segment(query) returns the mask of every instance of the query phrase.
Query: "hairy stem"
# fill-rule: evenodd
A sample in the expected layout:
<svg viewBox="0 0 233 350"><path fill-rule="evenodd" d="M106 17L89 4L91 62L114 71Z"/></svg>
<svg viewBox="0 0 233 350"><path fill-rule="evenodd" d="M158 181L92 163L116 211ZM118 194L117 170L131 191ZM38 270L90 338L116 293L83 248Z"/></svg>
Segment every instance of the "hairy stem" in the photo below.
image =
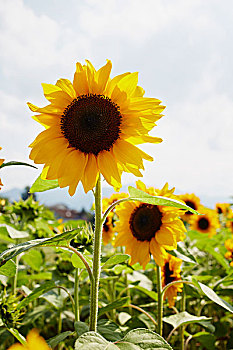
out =
<svg viewBox="0 0 233 350"><path fill-rule="evenodd" d="M163 305L162 288L161 271L161 267L157 265L157 284L158 302L157 318L158 326L158 334L162 336L163 326L162 320L163 314Z"/></svg>

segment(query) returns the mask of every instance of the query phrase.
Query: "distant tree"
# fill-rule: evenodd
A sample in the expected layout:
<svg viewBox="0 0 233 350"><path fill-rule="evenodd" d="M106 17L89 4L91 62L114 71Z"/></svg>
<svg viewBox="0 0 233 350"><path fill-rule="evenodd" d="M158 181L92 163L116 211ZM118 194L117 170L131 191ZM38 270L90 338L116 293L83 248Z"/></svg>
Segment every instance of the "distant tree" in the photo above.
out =
<svg viewBox="0 0 233 350"><path fill-rule="evenodd" d="M24 190L21 195L22 199L25 200L29 198L31 195L36 202L37 200L37 198L35 193L29 193L30 187L28 186L27 185L24 189Z"/></svg>

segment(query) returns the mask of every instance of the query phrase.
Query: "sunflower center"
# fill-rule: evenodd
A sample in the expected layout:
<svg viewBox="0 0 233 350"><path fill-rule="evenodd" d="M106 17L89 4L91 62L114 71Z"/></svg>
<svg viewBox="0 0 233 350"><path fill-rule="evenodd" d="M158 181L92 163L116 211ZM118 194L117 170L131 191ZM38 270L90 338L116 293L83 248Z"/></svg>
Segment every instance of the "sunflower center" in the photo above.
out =
<svg viewBox="0 0 233 350"><path fill-rule="evenodd" d="M198 222L198 227L203 230L204 230L208 229L209 225L209 221L205 218L201 218Z"/></svg>
<svg viewBox="0 0 233 350"><path fill-rule="evenodd" d="M159 230L162 224L162 214L156 205L145 204L143 203L132 212L129 222L131 231L133 235L137 240L142 241L151 241L152 238L155 237L156 232Z"/></svg>
<svg viewBox="0 0 233 350"><path fill-rule="evenodd" d="M110 222L109 224L109 218L107 217L103 225L103 228L105 232L108 232L110 228L109 226Z"/></svg>
<svg viewBox="0 0 233 350"><path fill-rule="evenodd" d="M186 203L186 205L190 207L195 210L197 209L195 203L191 201L187 200ZM185 213L187 214L185 215L189 214L187 215L192 215L193 213L189 211Z"/></svg>
<svg viewBox="0 0 233 350"><path fill-rule="evenodd" d="M164 279L165 285L166 285L174 281L175 279L175 277L171 276L173 273L172 269L171 271L169 267L169 262L166 262L164 266Z"/></svg>
<svg viewBox="0 0 233 350"><path fill-rule="evenodd" d="M60 125L61 131L64 136L69 142L69 146L81 151L86 154L93 154L97 156L101 151L109 151L118 138L120 138L122 117L120 112L120 108L107 97L103 95L90 94L86 95L81 95L72 101L70 105L67 106L62 115Z"/></svg>
<svg viewBox="0 0 233 350"><path fill-rule="evenodd" d="M218 214L222 214L222 210L219 206L217 209L218 210Z"/></svg>

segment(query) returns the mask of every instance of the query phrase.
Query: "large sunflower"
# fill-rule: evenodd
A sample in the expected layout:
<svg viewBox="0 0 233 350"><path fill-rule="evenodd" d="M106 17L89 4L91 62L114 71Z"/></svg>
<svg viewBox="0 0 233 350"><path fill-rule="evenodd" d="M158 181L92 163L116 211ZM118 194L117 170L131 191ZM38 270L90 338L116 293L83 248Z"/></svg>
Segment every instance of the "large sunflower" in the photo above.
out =
<svg viewBox="0 0 233 350"><path fill-rule="evenodd" d="M168 253L165 259L164 264L161 269L162 287L164 287L170 283L172 282L181 280L181 274L180 276L182 260L173 256L169 254ZM173 307L177 296L177 292L182 292L183 283L178 283L173 285L172 285L166 290L165 294L165 298L167 297L168 299L169 307Z"/></svg>
<svg viewBox="0 0 233 350"><path fill-rule="evenodd" d="M123 171L132 173L137 176L142 176L139 169L144 169L143 159L153 161L152 157L134 146L146 142L159 143L163 140L148 135L149 131L155 126L155 122L162 117L161 113L165 107L160 105L161 101L154 98L145 98L143 89L137 85L138 73L127 73L119 75L111 79L110 75L112 64L108 59L106 64L97 71L88 60L85 66L77 62L73 83L66 79L59 79L55 85L43 84L44 94L50 104L42 108L28 103L30 109L38 114L33 118L47 129L40 133L30 146L32 150L29 157L37 164L44 164L42 178L49 179L57 179L60 187L69 186L69 194L73 196L80 180L86 193L95 187L98 174L102 173L108 183L118 189L121 187L121 176Z"/></svg>
<svg viewBox="0 0 233 350"><path fill-rule="evenodd" d="M176 249L178 241L184 240L186 230L183 223L179 218L181 211L182 210L172 207L152 205L136 201L134 202L123 202L117 206L116 211L119 221L116 221L115 229L118 234L115 240L115 246L126 246L125 252L131 256L131 264L138 262L145 268L147 263L150 261L150 254L152 254L156 263L160 266L164 265L164 260L167 255L166 250L171 250ZM147 190L144 184L140 180L137 183L137 188L145 190L145 192L159 196L163 196L178 199L173 193L175 189L169 190L167 183L161 190L150 188Z"/></svg>
<svg viewBox="0 0 233 350"><path fill-rule="evenodd" d="M187 193L185 194L179 195L179 199L180 199L185 202L186 205L197 211L200 205L200 198L198 197L193 193L191 194ZM189 211L186 211L182 217L182 218L184 221L189 222L190 218L194 214Z"/></svg>
<svg viewBox="0 0 233 350"><path fill-rule="evenodd" d="M198 212L204 215L192 215L192 216L189 222L190 226L191 229L194 230L198 231L202 233L208 234L209 238L216 234L216 231L219 227L219 223L217 215L215 211L201 206L198 208Z"/></svg>
<svg viewBox="0 0 233 350"><path fill-rule="evenodd" d="M5 159L0 159L0 167L2 165ZM1 191L1 186L3 186L3 184L1 180L1 177L0 179L0 189ZM0 151L2 149L0 146Z"/></svg>

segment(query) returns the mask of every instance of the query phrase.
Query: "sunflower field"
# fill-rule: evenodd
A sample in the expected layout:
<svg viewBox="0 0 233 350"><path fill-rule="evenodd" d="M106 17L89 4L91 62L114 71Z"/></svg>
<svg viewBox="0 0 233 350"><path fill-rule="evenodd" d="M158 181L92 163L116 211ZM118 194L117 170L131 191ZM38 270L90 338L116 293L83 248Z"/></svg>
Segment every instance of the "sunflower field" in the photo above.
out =
<svg viewBox="0 0 233 350"><path fill-rule="evenodd" d="M59 79L55 85L43 84L44 94L49 104L43 107L28 103L34 119L45 128L30 145L31 149L30 158L36 164L44 164L42 172L31 187L27 197L11 204L5 197L0 200L0 350L86 350L195 349L233 349L233 212L230 203L217 203L214 209L206 208L194 193L175 194L175 188L166 183L158 189L156 183L149 187L142 181L137 179L134 186L129 186L127 193L120 192L122 173L126 172L141 178L145 160L153 161L152 157L140 149L141 144L156 144L162 142L162 138L149 136L149 132L156 126L165 108L157 98L144 97L145 91L138 85L138 73L126 73L110 78L112 64L110 60L97 71L88 59L85 64L77 63L73 83L67 79ZM63 220L35 199L35 193L68 186L69 196L74 196L78 185L93 193L93 203L88 220ZM0 159L0 168L11 166L35 166L27 163ZM108 199L102 196L103 180L115 190ZM7 181L7 177L0 180L0 187Z"/></svg>

